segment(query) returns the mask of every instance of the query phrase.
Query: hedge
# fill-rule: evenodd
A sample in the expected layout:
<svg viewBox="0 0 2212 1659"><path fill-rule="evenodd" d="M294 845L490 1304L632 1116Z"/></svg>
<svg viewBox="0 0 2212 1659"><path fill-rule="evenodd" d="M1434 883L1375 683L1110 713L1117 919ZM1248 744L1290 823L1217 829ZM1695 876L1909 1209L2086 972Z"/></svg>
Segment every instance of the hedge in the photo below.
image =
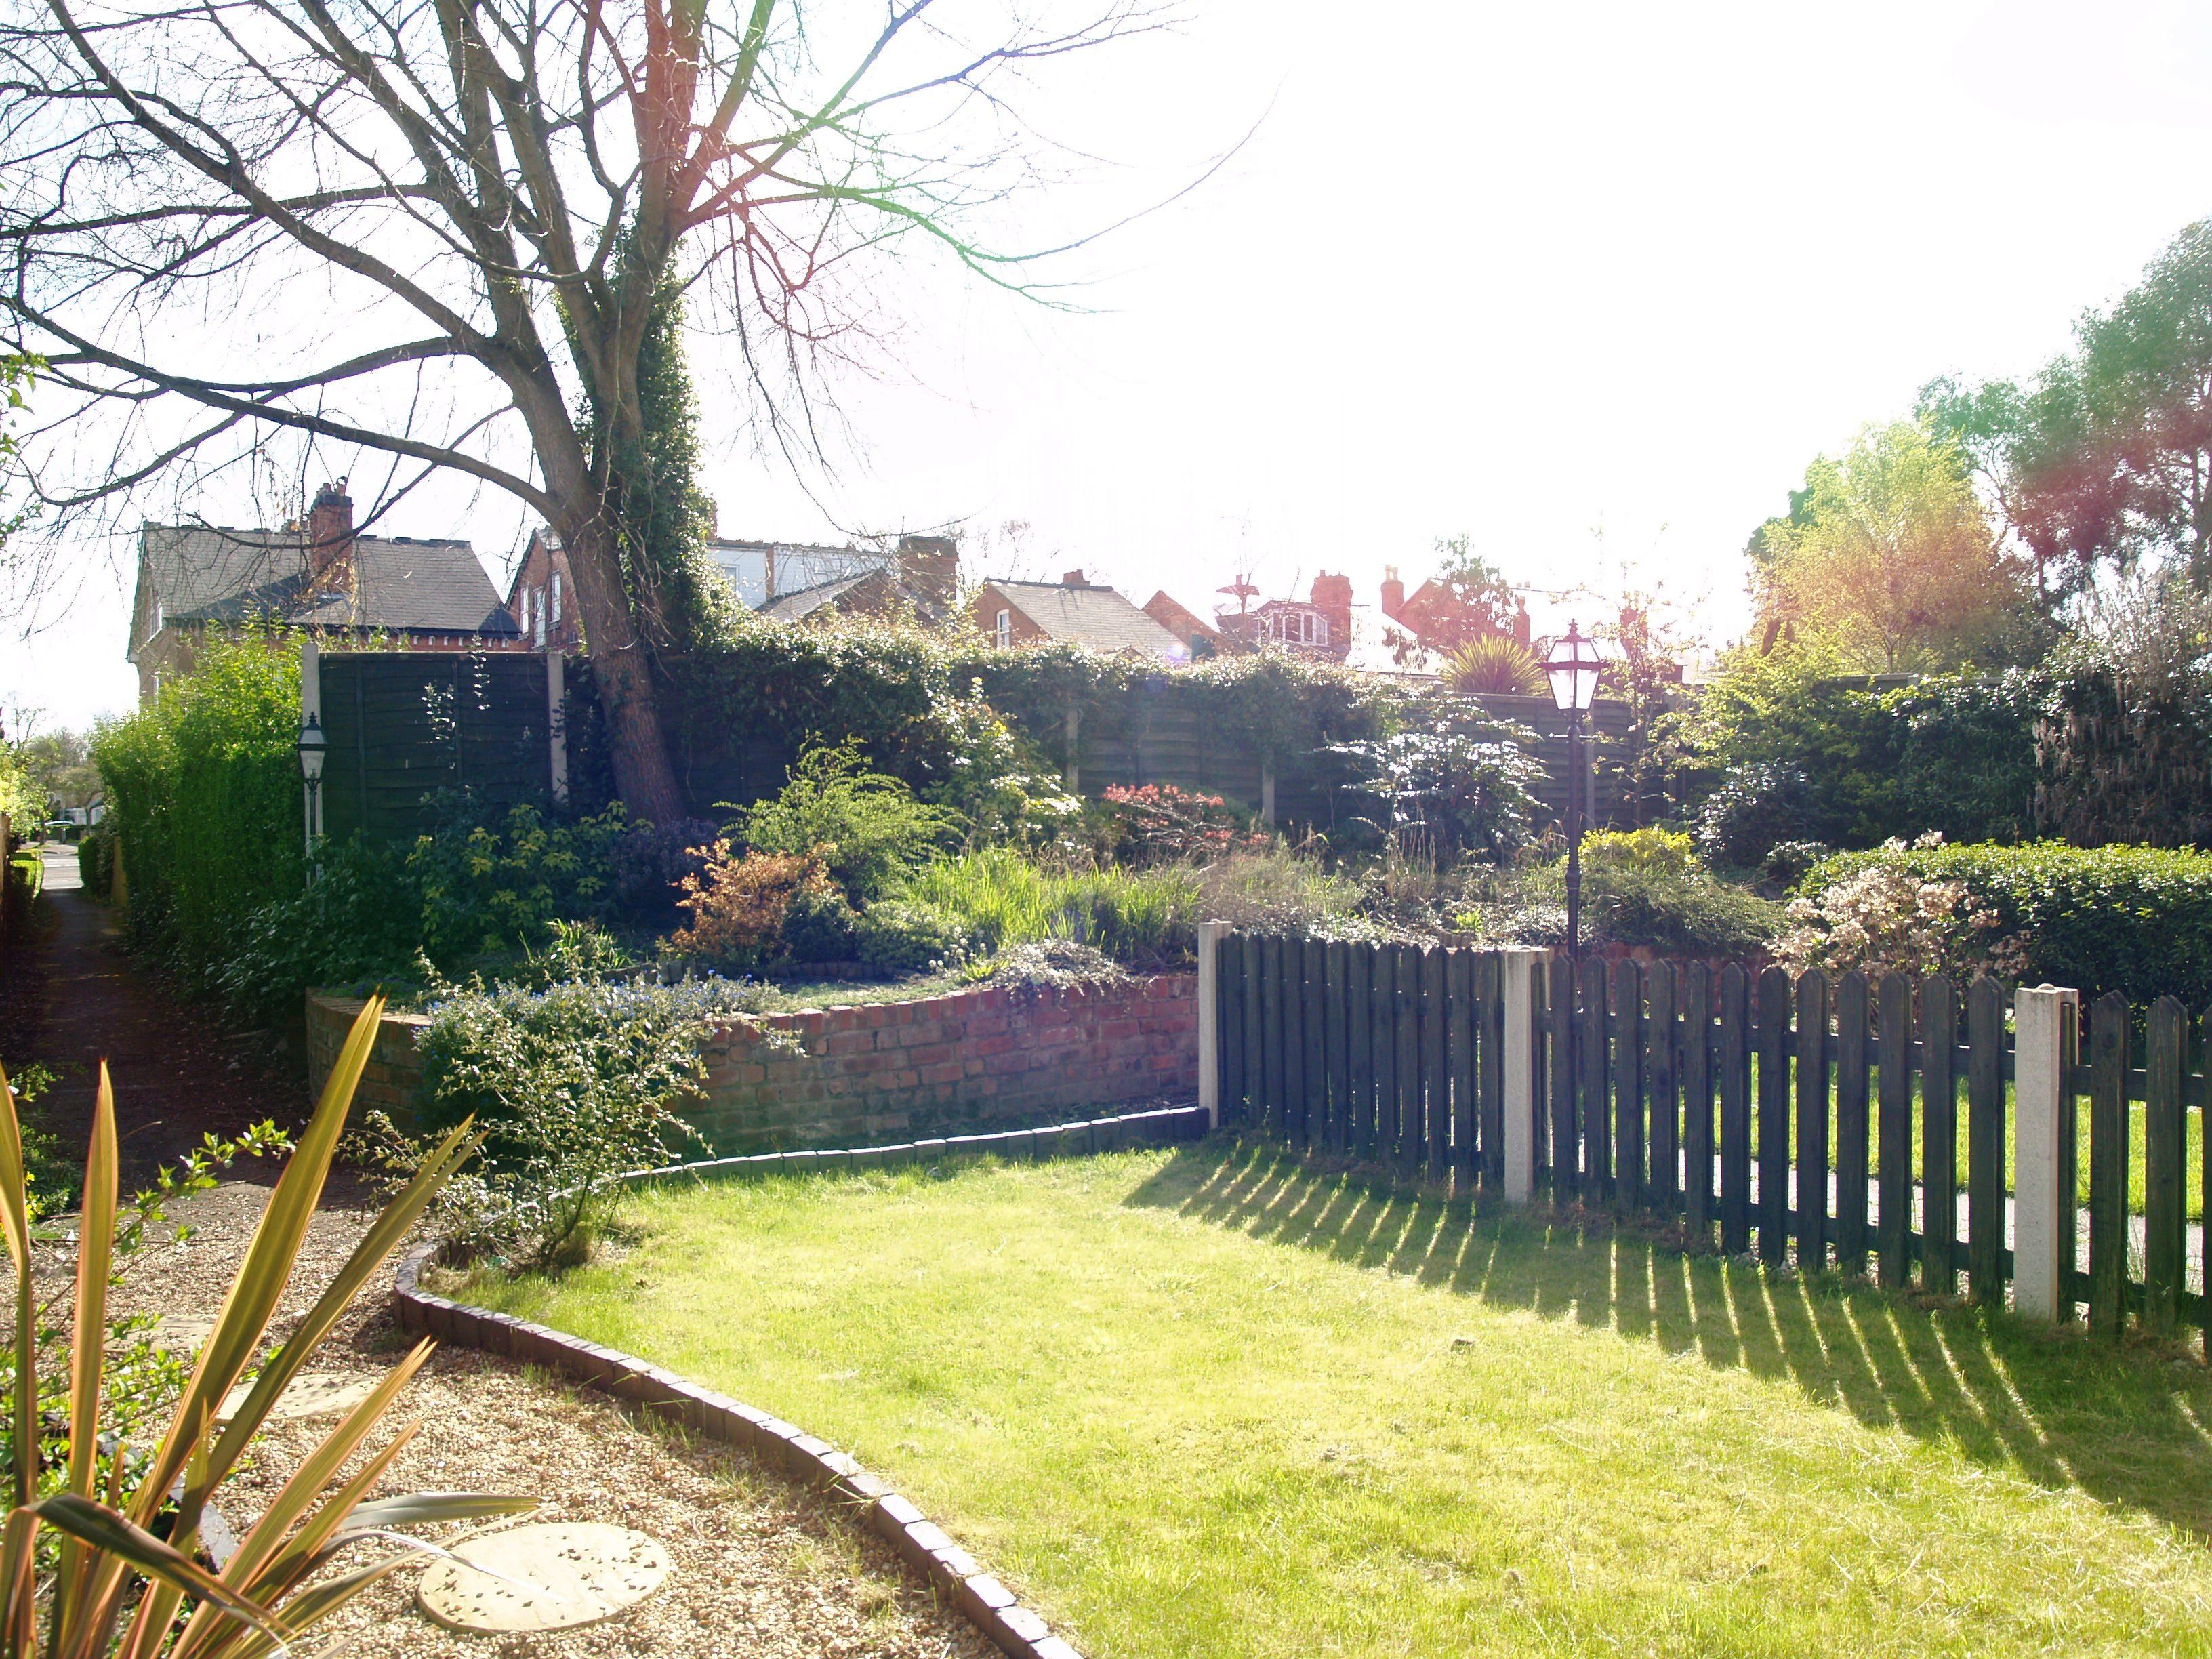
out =
<svg viewBox="0 0 2212 1659"><path fill-rule="evenodd" d="M2212 854L2134 846L2079 848L2053 841L2014 846L1982 844L1844 854L1824 860L1807 874L1798 890L1812 894L1853 871L1881 863L1924 878L1960 881L1978 902L1995 908L2007 933L2025 933L2030 940L2027 980L2075 988L2087 1000L2116 990L2138 1006L2170 994L2196 1010L2212 1001Z"/></svg>
<svg viewBox="0 0 2212 1659"><path fill-rule="evenodd" d="M129 875L129 922L137 939L166 951L189 977L200 977L227 952L246 918L259 906L298 890L303 883L302 789L296 747L300 719L298 658L282 636L249 629L234 638L209 637L191 673L166 679L152 707L96 729L91 751L111 797L110 824L123 844Z"/></svg>

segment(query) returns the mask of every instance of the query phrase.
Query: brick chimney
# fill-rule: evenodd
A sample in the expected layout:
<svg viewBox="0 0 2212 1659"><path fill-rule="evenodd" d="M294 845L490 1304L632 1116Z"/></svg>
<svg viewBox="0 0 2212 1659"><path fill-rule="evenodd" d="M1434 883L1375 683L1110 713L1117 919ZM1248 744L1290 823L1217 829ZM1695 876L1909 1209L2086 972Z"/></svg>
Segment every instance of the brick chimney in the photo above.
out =
<svg viewBox="0 0 2212 1659"><path fill-rule="evenodd" d="M353 503L346 492L348 480L343 477L324 485L315 497L307 520L307 555L311 580L319 586L352 587L355 543Z"/></svg>
<svg viewBox="0 0 2212 1659"><path fill-rule="evenodd" d="M1328 619L1330 648L1339 654L1348 648L1351 640L1352 585L1347 575L1317 573L1310 587L1310 604Z"/></svg>
<svg viewBox="0 0 2212 1659"><path fill-rule="evenodd" d="M1395 620L1398 618L1404 605L1405 589L1396 566L1386 566L1380 590L1380 605L1384 614Z"/></svg>
<svg viewBox="0 0 2212 1659"><path fill-rule="evenodd" d="M902 535L896 544L896 562L903 585L919 609L937 616L949 615L956 601L958 568L957 546L951 538L939 536Z"/></svg>
<svg viewBox="0 0 2212 1659"><path fill-rule="evenodd" d="M1065 572L1060 582L1062 586L1073 588L1084 588L1089 586L1084 571L1079 568Z"/></svg>

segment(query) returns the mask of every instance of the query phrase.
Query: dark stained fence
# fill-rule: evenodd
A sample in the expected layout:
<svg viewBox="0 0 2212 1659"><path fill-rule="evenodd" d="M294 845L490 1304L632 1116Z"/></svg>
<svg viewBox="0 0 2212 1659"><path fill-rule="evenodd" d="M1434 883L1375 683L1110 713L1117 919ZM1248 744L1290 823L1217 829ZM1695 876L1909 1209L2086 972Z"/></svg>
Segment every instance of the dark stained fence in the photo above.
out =
<svg viewBox="0 0 2212 1659"><path fill-rule="evenodd" d="M1223 939L1217 958L1222 1111L1224 1121L1249 1123L1302 1148L1380 1161L1405 1176L1448 1183L1462 1194L1503 1175L1503 1008L1497 955L1457 948L1331 942L1232 933Z"/></svg>
<svg viewBox="0 0 2212 1659"><path fill-rule="evenodd" d="M328 745L322 787L325 831L333 840L360 831L378 841L410 838L425 826L424 799L440 790L466 787L481 801L495 805L547 799L554 786L546 657L533 653L364 653L323 655L319 665L322 721Z"/></svg>
<svg viewBox="0 0 2212 1659"><path fill-rule="evenodd" d="M2014 1270L2008 1158L2015 1054L2004 987L1984 977L1960 989L1946 977L1802 975L1677 963L1583 962L1580 974L1554 956L1535 1033L1533 1088L1537 1179L1556 1200L1679 1225L1692 1243L1805 1268L1874 1273L1882 1284L1999 1304ZM1462 1193L1493 1186L1502 1171L1504 1016L1498 955L1455 947L1329 944L1231 933L1219 951L1221 1113L1305 1146L1348 1154ZM2212 1009L2198 1021L2174 998L2161 999L2138 1024L2124 1000L2111 994L2082 1012L2087 1030L2059 1056L2061 1181L2072 1170L2087 1202L2066 1206L2077 1224L2059 1290L2062 1317L2085 1304L2093 1331L2117 1334L2132 1321L2154 1335L2207 1324L2205 1229L2189 1218L2212 1192L2212 1135L2189 1133L2212 1106ZM2078 1162L2073 1125L2087 1110L2087 1169ZM2143 1202L2130 1213L2130 1170L2140 1170Z"/></svg>

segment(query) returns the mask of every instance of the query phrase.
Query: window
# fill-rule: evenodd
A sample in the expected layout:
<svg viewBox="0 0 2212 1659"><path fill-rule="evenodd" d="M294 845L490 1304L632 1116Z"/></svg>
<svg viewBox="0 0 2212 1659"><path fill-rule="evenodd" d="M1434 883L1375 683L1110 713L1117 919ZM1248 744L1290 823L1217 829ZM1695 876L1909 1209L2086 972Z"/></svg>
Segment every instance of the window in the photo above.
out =
<svg viewBox="0 0 2212 1659"><path fill-rule="evenodd" d="M541 586L531 592L531 604L534 615L534 643L541 649L546 644L547 596L545 588Z"/></svg>
<svg viewBox="0 0 2212 1659"><path fill-rule="evenodd" d="M1003 648L1010 647L1012 641L1012 617L1010 610L1002 608L997 611L995 621L995 641L998 647Z"/></svg>
<svg viewBox="0 0 2212 1659"><path fill-rule="evenodd" d="M1272 611L1264 618L1263 631L1267 638L1281 643L1325 646L1328 641L1328 622L1325 617L1316 611L1300 610Z"/></svg>
<svg viewBox="0 0 2212 1659"><path fill-rule="evenodd" d="M551 623L557 629L562 620L562 577L557 571L552 574L550 586L551 601Z"/></svg>

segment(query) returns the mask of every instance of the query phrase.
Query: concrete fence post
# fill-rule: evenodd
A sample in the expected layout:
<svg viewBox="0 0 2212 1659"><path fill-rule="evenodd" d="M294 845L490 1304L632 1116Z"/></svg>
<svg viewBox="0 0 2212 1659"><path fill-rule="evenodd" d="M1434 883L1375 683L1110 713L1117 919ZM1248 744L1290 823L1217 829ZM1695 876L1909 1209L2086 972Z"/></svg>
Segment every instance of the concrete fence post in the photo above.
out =
<svg viewBox="0 0 2212 1659"><path fill-rule="evenodd" d="M1198 929L1198 1085L1200 1106L1206 1112L1208 1131L1218 1127L1220 1076L1219 1061L1219 1014L1218 1001L1220 942L1229 930L1227 923L1213 921L1200 923Z"/></svg>
<svg viewBox="0 0 2212 1659"><path fill-rule="evenodd" d="M2076 1255L2077 1175L2065 1118L2074 1107L2065 1070L2076 1048L2079 1017L2078 991L2047 986L2017 989L2015 1008L2014 1305L2021 1315L2054 1321L2070 1315L2073 1301L2069 1276Z"/></svg>
<svg viewBox="0 0 2212 1659"><path fill-rule="evenodd" d="M1501 951L1500 985L1503 1006L1503 1152L1504 1197L1510 1202L1525 1202L1534 1197L1539 1126L1536 1061L1539 1050L1538 1030L1548 950L1510 946Z"/></svg>
<svg viewBox="0 0 2212 1659"><path fill-rule="evenodd" d="M550 779L551 797L557 804L567 805L569 795L567 738L565 717L565 655L557 649L545 654L548 715Z"/></svg>

